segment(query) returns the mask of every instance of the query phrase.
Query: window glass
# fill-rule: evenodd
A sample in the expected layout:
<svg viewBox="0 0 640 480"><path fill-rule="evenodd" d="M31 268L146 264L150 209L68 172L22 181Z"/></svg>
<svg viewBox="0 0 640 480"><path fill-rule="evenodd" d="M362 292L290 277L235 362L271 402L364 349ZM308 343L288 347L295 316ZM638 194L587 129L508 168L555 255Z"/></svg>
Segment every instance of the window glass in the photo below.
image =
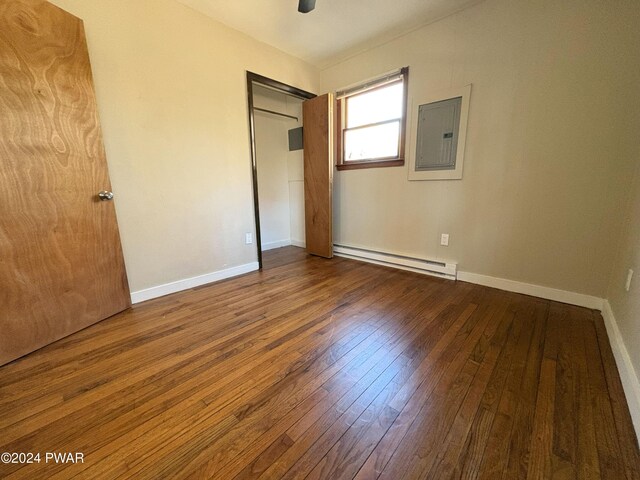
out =
<svg viewBox="0 0 640 480"><path fill-rule="evenodd" d="M404 165L406 118L406 98L408 83L408 66L396 71L338 92L337 97L336 165L338 170L400 166Z"/></svg>
<svg viewBox="0 0 640 480"><path fill-rule="evenodd" d="M398 156L400 120L373 126L346 130L344 139L345 147L344 153L346 162L367 159L389 158Z"/></svg>
<svg viewBox="0 0 640 480"><path fill-rule="evenodd" d="M398 119L402 116L403 98L403 87L402 82L397 82L387 86L379 87L375 89L359 94L347 98L346 121L346 127L351 128L393 119Z"/></svg>

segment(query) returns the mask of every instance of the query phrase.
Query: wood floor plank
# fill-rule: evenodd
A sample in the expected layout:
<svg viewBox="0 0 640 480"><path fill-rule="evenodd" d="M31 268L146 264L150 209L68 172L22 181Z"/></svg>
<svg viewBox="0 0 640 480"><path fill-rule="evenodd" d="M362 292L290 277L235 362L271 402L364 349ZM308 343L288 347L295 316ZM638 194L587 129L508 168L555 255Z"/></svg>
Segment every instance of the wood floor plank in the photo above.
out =
<svg viewBox="0 0 640 480"><path fill-rule="evenodd" d="M502 478L509 479L526 479L530 454L530 440L533 429L533 425L538 386L539 386L540 369L543 356L546 325L548 317L549 306L547 302L537 302L533 307L531 320L535 326L530 343L524 372L519 389L518 405L513 424L511 435L511 441L509 449L509 464Z"/></svg>
<svg viewBox="0 0 640 480"><path fill-rule="evenodd" d="M571 358L571 346L564 339L571 334L569 311L563 306L555 307L561 309L562 315L559 328L561 341L559 346L557 364L555 406L554 410L552 464L552 477L572 479L577 478L577 423L575 419L577 415L577 405L578 399L577 381Z"/></svg>
<svg viewBox="0 0 640 480"><path fill-rule="evenodd" d="M555 395L556 371L556 362L545 358L542 363L540 385L536 402L536 408L534 420L534 426L531 441L529 466L527 472L527 480L543 480L551 477L551 464L553 433L553 424L554 412L553 408Z"/></svg>
<svg viewBox="0 0 640 480"><path fill-rule="evenodd" d="M313 458L309 460L308 450L320 438L333 427L333 431L328 434L320 448L329 449L333 442L337 441L344 431L351 423L335 424L342 418L349 418L344 415L351 407L351 415L355 414L358 405L366 407L361 398L369 389L371 382L377 381L378 377L388 368L390 363L405 349L408 344L406 340L396 344L393 349L382 352L384 356L379 359L372 369L332 407L321 415L313 424L303 423L304 431L299 428L300 424L295 425L289 435L297 441L288 452L263 474L263 478L278 478L286 474L293 475L308 468L313 468ZM438 318L450 318L442 308L447 303L441 303L434 311L442 311L434 320ZM342 387L340 383L326 386L330 389ZM421 321L423 316L415 316L414 320ZM296 462L303 464L291 470ZM414 325L413 333L418 325ZM356 407L352 406L358 401Z"/></svg>
<svg viewBox="0 0 640 480"><path fill-rule="evenodd" d="M600 469L603 478L635 478L631 475L627 475L622 454L621 443L630 442L628 438L618 436L613 411L612 403L606 377L605 365L597 332L597 326L593 323L585 326L585 334L584 343L588 358L593 359L588 364L588 369L591 404L594 416L596 439Z"/></svg>
<svg viewBox="0 0 640 480"><path fill-rule="evenodd" d="M506 342L501 351L497 364L483 393L477 410L465 439L458 439L460 447L447 449L437 471L444 478L476 478L481 464L493 420L495 416L504 386L508 379L508 374L511 367L512 359L515 354L521 329L522 323L515 320L514 312L509 309L505 308L496 319L509 325Z"/></svg>
<svg viewBox="0 0 640 480"><path fill-rule="evenodd" d="M253 377L248 380L241 376L237 379L236 386L232 389L227 388L225 389L213 388L217 392L215 398L211 395L202 397L203 393L210 390L216 385L214 384L204 390L197 391L199 400L206 405L211 405L210 412L220 414L223 410L218 409L223 406L227 412L233 413L234 403L229 404L230 401L238 403L244 398L252 398L252 392L260 392L261 387L268 386L266 382L272 383L279 380L278 374L285 373L284 379L286 378L287 370L293 371L301 366L302 364L291 363L289 369L282 369L281 362L287 362L287 358L292 361L294 357L300 359L305 352L292 348L289 357L283 357L273 356L268 364L263 363L258 366L263 376L259 377ZM354 322L351 324L345 323L333 331L342 341L346 341L346 337L348 330L343 330L348 326L355 327L357 322L355 320L364 320L361 318L354 318ZM131 441L137 441L136 438L141 435L147 435L143 432L149 431L149 423L153 423L153 421L141 426L142 430L136 434L132 432L129 436ZM131 448L131 445L122 443L127 439L121 437L117 441L122 444L121 449L124 451ZM315 345L318 349L322 349L323 342L316 343L311 343L307 346ZM300 338L295 338L291 340L291 345L298 345ZM339 347L339 343L328 343L334 350ZM180 417L176 416L172 416L171 421L179 421ZM261 382L255 385L255 378L262 378ZM193 401L193 397L189 397L186 401ZM360 328L366 328L360 321ZM268 374L272 369L274 377ZM171 408L179 409L180 405ZM249 374L251 369L246 369ZM283 348L286 346L280 346L277 348ZM227 374L226 378L231 377ZM164 419L162 424L166 423ZM110 450L105 449L105 452Z"/></svg>
<svg viewBox="0 0 640 480"><path fill-rule="evenodd" d="M308 478L352 478L359 468L400 413L390 405L391 401L409 378L408 374L420 363L416 361L409 364L409 368L404 369L405 375L399 372L382 394L377 398L346 432L309 474ZM428 338L419 337L403 353L413 359L418 345L429 345ZM461 323L467 320L472 313L476 310L477 306L473 304L463 310L457 321Z"/></svg>
<svg viewBox="0 0 640 480"><path fill-rule="evenodd" d="M486 408L485 395L492 381L495 381L497 368L499 360L504 360L503 354L508 353L508 349L504 348L510 336L513 324L511 316L504 316L503 308L498 308L490 314L493 319L499 320L500 324L493 336L485 335L478 341L477 346L484 346L480 353L477 348L469 358L479 366L470 388L457 414L447 435L442 442L437 454L432 456L431 469L425 464L422 474L422 478L447 478L453 475L458 464L461 453L464 448L475 418L481 408Z"/></svg>
<svg viewBox="0 0 640 480"><path fill-rule="evenodd" d="M204 338L210 340L201 347L208 350L215 345L216 336L202 334L210 329L209 325L201 326L190 317L190 326L187 339L180 338L185 327L176 326L174 335L164 337L163 342L176 346L174 350L163 348L163 344L153 343L149 344L148 336L143 337L144 341L139 350L130 345L125 345L119 348L127 352L120 356L122 361L114 370L104 371L99 364L101 358L95 353L92 360L93 366L78 370L82 373L69 376L56 376L54 382L50 387L54 389L56 380L64 383L67 387L75 389L70 392L62 394L64 399L72 396L74 391L92 389L94 396L98 394L93 387L100 384L101 379L116 374L119 370L129 368L128 382L135 379L131 374L131 368L128 364L130 358L137 358L135 365L138 372L144 376L148 376L154 368L161 368L163 364L156 361L159 353L175 353L179 355L185 355L189 353L197 354L203 349L195 349L196 339ZM270 317L266 315L258 324L254 321L243 329L246 334L247 329L251 329L253 335L260 332L257 326L267 330L270 324L269 335L277 334L278 330L273 323L278 321L278 317ZM20 413L24 415L33 415L28 399L21 397L9 397L15 401L13 405L20 405ZM295 308L307 309L307 304L288 301L282 299L282 305L287 305L288 311L295 311ZM32 397L39 406L42 402L42 394L38 388ZM2 411L3 418L21 418L12 411ZM226 331L220 341L232 339L233 334ZM15 388L18 392L35 390L24 384L24 388ZM215 317L216 324L221 326L225 323L219 317ZM299 317L295 325L299 328L303 328ZM233 315L236 324L240 324L241 318ZM174 320L182 320L182 316L178 315ZM313 312L307 312L307 317L313 316ZM299 301L310 303L309 299ZM365 283L371 276L361 281ZM189 345L188 350L182 345ZM111 355L118 352L111 352Z"/></svg>
<svg viewBox="0 0 640 480"><path fill-rule="evenodd" d="M390 479L405 475L409 478L418 478L429 472L437 458L437 453L453 424L453 420L457 415L463 400L470 389L479 367L474 352L484 336L493 337L497 330L503 331L504 323L493 321L492 311L479 311L478 314L470 317L467 329L468 333L464 345L457 357L456 361L450 363L441 379L436 385L432 394L422 402L422 406L416 418L400 443L379 477Z"/></svg>
<svg viewBox="0 0 640 480"><path fill-rule="evenodd" d="M584 330L582 326L583 322L580 317L583 312L577 308L570 307L569 314L571 333L567 340L574 346L571 353L576 378L577 398L577 447L576 451L577 471L577 477L583 479L597 479L601 477L597 448L592 406L590 400L590 394L587 364L589 360L584 347Z"/></svg>
<svg viewBox="0 0 640 480"><path fill-rule="evenodd" d="M413 290L406 296L395 299L393 303L397 307L415 302L419 302L428 303L430 296L424 297L424 291ZM383 335L391 340L387 344L391 347L394 343L388 335L393 335L394 323L388 321L394 317L386 318L382 316L377 319L377 323L382 327L376 332L376 336ZM219 469L221 458L215 460L210 459L206 468L221 478L228 478L233 470L228 468ZM337 374L328 379L325 376L316 374L312 383L318 384L324 382L322 388L330 390L333 393L332 383L334 383L336 378L340 378L343 374ZM365 367L367 362L362 363L362 353L351 363L342 370L352 377L356 377L357 368ZM236 456L243 454L243 450L236 447L232 448L228 445L224 449L228 461L233 460L236 465L238 464ZM379 355L384 356L386 352L379 352L382 348L383 344L376 340L374 349L369 349L363 353L371 358L375 358ZM266 432L273 436L282 433L283 424L277 424L272 432ZM251 437L244 434L241 438L241 442L246 443L251 441ZM289 432L289 436L293 438L298 438L295 433ZM346 383L343 378L338 385L342 386ZM405 331L400 331L399 334L404 335ZM273 413L268 416L274 418ZM366 373L366 368L361 371ZM357 363L360 367L354 367ZM265 442L263 439L262 443L264 446ZM237 451L237 455L232 454ZM350 382L347 378L346 382Z"/></svg>
<svg viewBox="0 0 640 480"><path fill-rule="evenodd" d="M602 319L597 312L465 283L440 279L339 258L329 260L308 256L302 249L288 247L265 252L263 270L144 303L0 368L0 452L83 452L84 464L0 464L0 478L50 479L87 478L315 479L440 478L499 479L594 478L639 480L640 457L629 412Z"/></svg>
<svg viewBox="0 0 640 480"><path fill-rule="evenodd" d="M454 359L466 338L464 335L459 335L464 326L470 320L466 310L457 320L423 360L421 364L390 402L390 407L401 412L395 420L388 432L377 444L363 465L359 470L355 478L377 478L380 474L412 425L424 402L428 399L440 378L442 373L439 367L446 365ZM411 386L407 388L406 384L410 382Z"/></svg>
<svg viewBox="0 0 640 480"><path fill-rule="evenodd" d="M598 313L591 312L595 329L600 353L594 360L600 360L606 380L608 394L618 436L620 440L621 451L626 474L629 479L636 480L640 479L640 451L638 447L638 439L634 430L624 392L604 323L602 316Z"/></svg>
<svg viewBox="0 0 640 480"><path fill-rule="evenodd" d="M523 325L519 336L515 354L511 362L507 380L500 397L486 440L484 454L481 459L481 464L473 469L477 471L477 478L491 480L503 477L509 462L509 452L513 424L516 417L521 383L525 373L527 355L535 327L534 322L530 321L534 307L533 303L520 299L518 303L514 303L514 321Z"/></svg>

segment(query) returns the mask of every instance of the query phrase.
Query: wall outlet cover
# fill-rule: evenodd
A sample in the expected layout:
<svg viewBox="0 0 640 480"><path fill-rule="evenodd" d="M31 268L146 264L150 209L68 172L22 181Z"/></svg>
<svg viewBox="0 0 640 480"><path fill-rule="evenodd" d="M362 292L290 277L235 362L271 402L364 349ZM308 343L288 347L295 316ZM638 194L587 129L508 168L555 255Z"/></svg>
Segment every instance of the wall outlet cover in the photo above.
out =
<svg viewBox="0 0 640 480"><path fill-rule="evenodd" d="M443 246L448 246L449 244L449 234L441 234L441 239L440 244Z"/></svg>
<svg viewBox="0 0 640 480"><path fill-rule="evenodd" d="M634 272L632 269L629 269L625 285L625 290L628 292L630 290L631 286L631 284Z"/></svg>

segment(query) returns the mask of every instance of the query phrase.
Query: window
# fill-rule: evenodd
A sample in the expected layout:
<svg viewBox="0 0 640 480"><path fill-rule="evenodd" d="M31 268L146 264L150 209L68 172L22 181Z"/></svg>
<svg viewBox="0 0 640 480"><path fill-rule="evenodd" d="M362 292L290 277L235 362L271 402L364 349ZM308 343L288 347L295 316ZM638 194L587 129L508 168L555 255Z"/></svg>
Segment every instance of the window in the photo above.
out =
<svg viewBox="0 0 640 480"><path fill-rule="evenodd" d="M366 83L337 93L337 170L393 166L404 166L404 152L406 121L406 106L408 66L400 70Z"/></svg>

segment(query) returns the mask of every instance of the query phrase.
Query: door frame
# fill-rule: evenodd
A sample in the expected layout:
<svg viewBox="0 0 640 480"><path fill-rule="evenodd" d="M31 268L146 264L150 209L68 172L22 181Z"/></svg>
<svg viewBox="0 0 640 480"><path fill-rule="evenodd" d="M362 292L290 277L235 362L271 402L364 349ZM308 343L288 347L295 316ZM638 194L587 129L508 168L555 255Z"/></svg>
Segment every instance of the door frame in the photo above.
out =
<svg viewBox="0 0 640 480"><path fill-rule="evenodd" d="M257 160L255 136L255 120L254 116L253 83L255 83L270 88L300 99L305 100L317 97L317 95L267 77L248 71L246 72L248 103L250 143L250 154L252 177L254 208L255 225L256 231L255 239L259 266L260 271L263 266L262 255L259 205L257 167Z"/></svg>

